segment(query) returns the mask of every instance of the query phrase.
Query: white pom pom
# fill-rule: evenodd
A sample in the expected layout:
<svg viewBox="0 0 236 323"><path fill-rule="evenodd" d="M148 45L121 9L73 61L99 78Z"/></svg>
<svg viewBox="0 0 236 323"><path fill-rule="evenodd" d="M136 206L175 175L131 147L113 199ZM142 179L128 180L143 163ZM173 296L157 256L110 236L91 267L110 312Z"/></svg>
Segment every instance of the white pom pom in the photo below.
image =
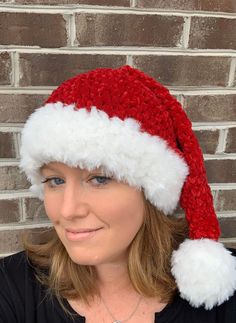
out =
<svg viewBox="0 0 236 323"><path fill-rule="evenodd" d="M172 259L172 273L176 280L180 293L181 297L189 301L190 304L195 307L203 306L207 309L211 309L213 306L222 304L225 301L232 295L236 289L236 258L222 245L224 244L208 239L200 239L198 240L186 240L180 245L179 249L173 252Z"/></svg>

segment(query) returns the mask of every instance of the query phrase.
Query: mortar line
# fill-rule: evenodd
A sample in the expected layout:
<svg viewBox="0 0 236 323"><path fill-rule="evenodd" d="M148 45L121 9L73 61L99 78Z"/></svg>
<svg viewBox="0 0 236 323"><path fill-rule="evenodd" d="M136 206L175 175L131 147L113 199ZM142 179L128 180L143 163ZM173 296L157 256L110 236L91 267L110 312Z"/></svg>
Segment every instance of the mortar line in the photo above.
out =
<svg viewBox="0 0 236 323"><path fill-rule="evenodd" d="M5 224L6 225L2 224L0 227L0 232L5 231L22 230L27 229L44 228L51 228L52 226L52 224L51 223L47 221L43 222L44 221L40 222L33 222L35 223L30 222L18 223ZM46 229L45 231L47 231Z"/></svg>
<svg viewBox="0 0 236 323"><path fill-rule="evenodd" d="M133 65L133 59L132 55L127 55L126 64L132 67Z"/></svg>
<svg viewBox="0 0 236 323"><path fill-rule="evenodd" d="M14 7L9 4L0 4L1 12L18 12L52 14L56 14L76 12L101 13L110 13L127 14L144 15L142 14L151 15L155 15L178 16L193 16L208 17L221 18L236 19L236 13L224 12L201 11L199 10L177 10L169 9L171 10L152 8L123 7L100 6L79 5L67 6L57 6L56 8L49 5L14 5Z"/></svg>
<svg viewBox="0 0 236 323"><path fill-rule="evenodd" d="M20 156L19 150L19 146L18 135L20 135L16 132L13 132L13 138L14 146L16 157L17 158L21 157ZM1 127L0 130L1 132Z"/></svg>
<svg viewBox="0 0 236 323"><path fill-rule="evenodd" d="M236 69L236 58L232 58L231 62L230 67L229 75L228 86L234 86L235 81Z"/></svg>
<svg viewBox="0 0 236 323"><path fill-rule="evenodd" d="M221 129L219 133L218 145L216 149L216 153L224 153L226 144L226 140L228 132L228 129Z"/></svg>
<svg viewBox="0 0 236 323"><path fill-rule="evenodd" d="M149 46L145 47L141 46L98 46L90 47L86 46L67 48L69 47L53 48L40 48L37 46L21 46L9 45L5 46L1 45L0 48L0 52L2 51L11 53L11 52L31 54L68 54L90 54L97 55L101 54L106 55L137 55L144 56L142 55L161 56L165 55L174 56L186 56L217 57L229 57L233 58L236 57L236 50L221 49L217 50L211 49L195 49L175 47L161 47Z"/></svg>
<svg viewBox="0 0 236 323"><path fill-rule="evenodd" d="M207 95L211 96L232 95L236 94L236 88L220 87L219 88L209 87L202 88L191 86L168 86L169 91L170 90L171 94L177 95L192 96ZM39 94L48 95L57 87L55 86L46 86L48 87L37 86L13 88L8 86L0 86L0 94L27 94L31 95Z"/></svg>
<svg viewBox="0 0 236 323"><path fill-rule="evenodd" d="M24 198L20 198L19 200L20 216L20 220L21 218L20 222L25 222L26 220L26 211L25 204L25 200Z"/></svg>
<svg viewBox="0 0 236 323"><path fill-rule="evenodd" d="M136 0L130 0L130 6L131 8L135 8L137 4Z"/></svg>
<svg viewBox="0 0 236 323"><path fill-rule="evenodd" d="M188 48L190 32L191 22L191 17L185 17L184 20L183 31L182 38L183 48L187 49Z"/></svg>
<svg viewBox="0 0 236 323"><path fill-rule="evenodd" d="M215 210L216 208L218 199L219 191L220 190L211 190L211 191L213 198L213 204Z"/></svg>

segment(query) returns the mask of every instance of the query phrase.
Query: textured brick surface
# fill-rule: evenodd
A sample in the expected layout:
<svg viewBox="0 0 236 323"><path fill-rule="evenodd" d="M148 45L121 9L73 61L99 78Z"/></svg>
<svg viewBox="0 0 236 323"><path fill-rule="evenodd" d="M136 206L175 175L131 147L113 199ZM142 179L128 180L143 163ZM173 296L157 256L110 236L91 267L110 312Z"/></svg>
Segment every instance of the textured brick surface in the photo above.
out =
<svg viewBox="0 0 236 323"><path fill-rule="evenodd" d="M236 189L232 190L220 190L218 193L218 197L216 202L215 205L216 210L219 211L236 210Z"/></svg>
<svg viewBox="0 0 236 323"><path fill-rule="evenodd" d="M122 6L129 7L130 3L130 0L59 0L61 1L55 0L16 0L13 2L20 4L47 4L52 5L71 4L80 4L95 5L100 6L98 5L105 6Z"/></svg>
<svg viewBox="0 0 236 323"><path fill-rule="evenodd" d="M25 198L25 200L26 216L27 220L31 220L36 221L44 220L48 219L46 213L43 202L36 198Z"/></svg>
<svg viewBox="0 0 236 323"><path fill-rule="evenodd" d="M199 141L199 143L203 153L210 154L214 154L216 151L217 145L218 147L219 131L217 130L213 131L207 130L198 130L200 131L195 131L195 133Z"/></svg>
<svg viewBox="0 0 236 323"><path fill-rule="evenodd" d="M39 241L43 241L47 238L48 234L47 232L48 228L49 227L44 227L46 228L35 229L29 230L31 229L25 229L19 230L21 229L15 230L10 230L0 231L0 253L12 253L17 252L23 249L22 245L23 237L24 235L29 234L32 232L33 234L34 241L41 242Z"/></svg>
<svg viewBox="0 0 236 323"><path fill-rule="evenodd" d="M143 7L149 8L166 9L170 10L171 9L192 10L213 11L234 12L235 14L236 10L236 4L235 0L226 0L228 1L220 0L174 0L176 1L170 0L137 0L137 6L142 8Z"/></svg>
<svg viewBox="0 0 236 323"><path fill-rule="evenodd" d="M235 237L236 235L236 218L234 217L231 217L227 218L221 218L219 219L221 231L221 238L228 238Z"/></svg>
<svg viewBox="0 0 236 323"><path fill-rule="evenodd" d="M117 55L89 55L85 54L77 55L72 54L70 55L62 54L58 55L52 54L20 54L20 67L21 71L20 86L27 86L31 85L36 86L58 85L58 84L75 75L95 68L102 67L118 67L125 64L126 60L125 56Z"/></svg>
<svg viewBox="0 0 236 323"><path fill-rule="evenodd" d="M236 49L236 19L232 19L209 17L192 17L191 22L189 46L191 48L200 48L207 49L205 48L216 49Z"/></svg>
<svg viewBox="0 0 236 323"><path fill-rule="evenodd" d="M0 52L0 85L8 85L12 82L10 80L11 68L11 63L10 54L6 52L2 52L1 54Z"/></svg>
<svg viewBox="0 0 236 323"><path fill-rule="evenodd" d="M0 224L5 223L11 223L18 222L20 219L19 200L15 199L11 199L13 200L0 200Z"/></svg>
<svg viewBox="0 0 236 323"><path fill-rule="evenodd" d="M236 249L236 241L234 242L225 242L224 245L228 248L232 248Z"/></svg>
<svg viewBox="0 0 236 323"><path fill-rule="evenodd" d="M52 47L59 47L66 46L67 41L66 28L66 23L62 15L56 14L46 14L24 13L12 13L2 12L0 15L0 45L20 45L29 46Z"/></svg>
<svg viewBox="0 0 236 323"><path fill-rule="evenodd" d="M225 183L236 182L236 160L231 160L227 159L225 160L206 160L205 163L208 179L210 183Z"/></svg>
<svg viewBox="0 0 236 323"><path fill-rule="evenodd" d="M22 244L21 246L20 236L22 232L21 230L11 231L8 230L4 231L0 231L0 253L11 253L16 252L22 250Z"/></svg>
<svg viewBox="0 0 236 323"><path fill-rule="evenodd" d="M29 188L29 184L24 174L19 171L18 167L14 166L4 166L0 167L0 180L1 178L0 185L0 190L11 190L24 189Z"/></svg>
<svg viewBox="0 0 236 323"><path fill-rule="evenodd" d="M150 15L117 14L101 14L81 13L76 16L77 36L77 40L81 46L103 46L101 45L110 46L143 46L174 47L179 46L182 33L184 20L183 17L168 16Z"/></svg>
<svg viewBox="0 0 236 323"><path fill-rule="evenodd" d="M189 118L194 122L207 122L230 121L236 121L236 108L235 110L236 102L236 93L231 95L220 95L188 96L184 97L184 107Z"/></svg>
<svg viewBox="0 0 236 323"><path fill-rule="evenodd" d="M0 159L15 158L18 147L14 147L12 124L25 122L34 109L43 105L49 94L39 94L50 92L52 87L79 73L99 67L118 67L128 62L150 74L166 85L175 88L179 100L184 103L184 108L192 122L207 123L217 122L219 126L225 122L236 123L236 97L232 88L236 88L236 73L233 74L233 50L236 50L236 17L232 14L221 17L217 12L236 13L236 0L230 0L97 0L0 0L1 3L6 3L4 11L0 11L0 125L8 127L7 133L0 132ZM9 200L4 199L4 190L10 195L12 190L20 191L29 188L29 183L16 166L5 166L0 166L0 254L19 251L21 247L19 234L23 230L1 231L2 225L14 223L23 227L30 223L34 225L48 221L42 202L35 198L25 197L16 198L13 194ZM236 247L236 192L236 161L232 155L236 153L236 135L235 128L229 128L227 138L225 152L230 155L228 159L205 161L209 183L230 183L231 190L222 189L215 194L215 206L218 213L226 212L227 218L221 219L223 238L234 238L226 245ZM219 139L219 130L195 130L204 154L215 154ZM204 49L204 56L197 56L183 47L184 38L182 34L184 21L190 13L190 32L188 44L189 49ZM165 46L173 50L173 55L166 53ZM205 89L210 90L206 95L194 95L194 93L204 93ZM68 46L75 37L74 48ZM132 45L132 52L124 50ZM68 19L73 13L76 20ZM26 216L26 223L19 217ZM140 52L140 47L148 50ZM35 229L33 237L38 236ZM140 9L132 8L133 4ZM84 45L91 48L85 50ZM179 213L183 214L183 210L179 209ZM210 54L211 48L215 54ZM202 15L197 11L204 11Z"/></svg>
<svg viewBox="0 0 236 323"><path fill-rule="evenodd" d="M50 95L39 95L29 94L31 95L23 94L0 94L0 122L13 123L24 123L29 115L33 112L35 108L42 106L46 99Z"/></svg>
<svg viewBox="0 0 236 323"><path fill-rule="evenodd" d="M135 66L155 77L159 81L167 85L184 86L182 85L197 86L226 86L229 78L229 71L231 59L227 57L211 57L189 56L134 56L133 60Z"/></svg>
<svg viewBox="0 0 236 323"><path fill-rule="evenodd" d="M13 134L11 133L4 133L0 132L0 158L14 158L16 157L14 143L13 138Z"/></svg>
<svg viewBox="0 0 236 323"><path fill-rule="evenodd" d="M236 128L230 128L228 131L226 147L225 152L230 153L236 153ZM236 106L234 108L236 111Z"/></svg>

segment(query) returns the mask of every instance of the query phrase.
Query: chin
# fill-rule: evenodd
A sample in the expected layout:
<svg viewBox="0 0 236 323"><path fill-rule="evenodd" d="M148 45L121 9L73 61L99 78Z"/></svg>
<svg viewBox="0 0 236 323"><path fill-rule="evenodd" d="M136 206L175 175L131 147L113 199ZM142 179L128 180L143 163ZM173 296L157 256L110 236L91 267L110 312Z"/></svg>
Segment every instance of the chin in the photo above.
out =
<svg viewBox="0 0 236 323"><path fill-rule="evenodd" d="M77 264L80 265L89 266L93 266L98 265L102 263L102 261L100 257L96 255L83 255L75 251L72 251L67 249L68 254L72 261Z"/></svg>

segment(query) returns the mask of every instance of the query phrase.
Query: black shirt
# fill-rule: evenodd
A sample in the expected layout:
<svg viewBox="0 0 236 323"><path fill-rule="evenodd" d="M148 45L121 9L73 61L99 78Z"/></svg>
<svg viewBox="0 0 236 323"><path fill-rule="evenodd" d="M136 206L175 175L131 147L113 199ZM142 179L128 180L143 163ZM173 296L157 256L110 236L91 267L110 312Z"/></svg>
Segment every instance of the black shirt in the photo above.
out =
<svg viewBox="0 0 236 323"><path fill-rule="evenodd" d="M74 320L67 316L55 297L48 294L44 286L38 282L34 274L34 269L26 257L25 252L21 252L0 260L0 323L78 323L85 323L85 318L76 313L70 306L68 302L64 299L64 304L69 311L74 314ZM155 323L236 323L236 292L230 299L221 305L210 310L206 310L202 307L198 308L191 307L188 302L182 299L178 295L174 298L173 302L169 304L159 313L155 313ZM236 256L236 249L233 254Z"/></svg>

